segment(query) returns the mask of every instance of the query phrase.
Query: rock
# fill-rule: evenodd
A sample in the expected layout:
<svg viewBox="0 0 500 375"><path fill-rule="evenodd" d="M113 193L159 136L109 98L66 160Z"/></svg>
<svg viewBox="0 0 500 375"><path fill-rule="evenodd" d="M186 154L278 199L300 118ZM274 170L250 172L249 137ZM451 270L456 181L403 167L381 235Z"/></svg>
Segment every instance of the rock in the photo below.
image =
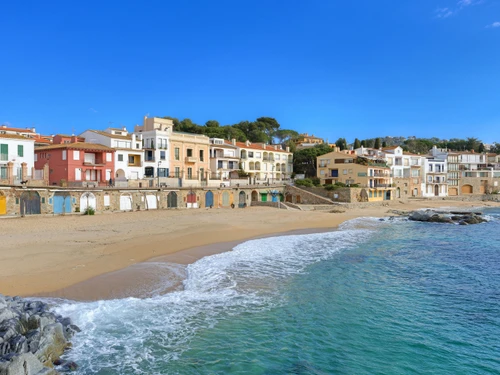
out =
<svg viewBox="0 0 500 375"><path fill-rule="evenodd" d="M451 213L441 211L437 212L432 210L427 210L425 211L415 211L411 212L409 216L409 220L427 222L450 223L457 223L462 225L467 224L477 224L487 221L474 213L467 212L466 214L459 212L453 211L453 215L450 215Z"/></svg>
<svg viewBox="0 0 500 375"><path fill-rule="evenodd" d="M44 367L36 357L31 353L27 353L13 357L8 361L0 362L0 374L5 375L33 375L38 374L42 371Z"/></svg>
<svg viewBox="0 0 500 375"><path fill-rule="evenodd" d="M77 371L78 366L75 362L63 360L59 360L57 364L58 368L58 371L63 372Z"/></svg>
<svg viewBox="0 0 500 375"><path fill-rule="evenodd" d="M39 349L36 353L37 356L42 363L46 365L50 364L57 359L63 354L65 349L68 344L64 335L63 326L59 323L55 323L45 327L42 333L42 337L39 344Z"/></svg>
<svg viewBox="0 0 500 375"><path fill-rule="evenodd" d="M7 308L2 308L4 309L0 309L0 324L1 326L4 321L9 320L17 317L16 316L16 315L11 309Z"/></svg>

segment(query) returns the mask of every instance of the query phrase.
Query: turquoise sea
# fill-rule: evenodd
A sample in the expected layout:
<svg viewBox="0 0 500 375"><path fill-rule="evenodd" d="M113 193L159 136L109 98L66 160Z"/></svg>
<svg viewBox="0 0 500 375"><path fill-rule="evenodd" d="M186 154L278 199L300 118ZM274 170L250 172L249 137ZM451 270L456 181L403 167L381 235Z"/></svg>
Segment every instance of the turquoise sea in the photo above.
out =
<svg viewBox="0 0 500 375"><path fill-rule="evenodd" d="M485 210L491 220L487 223L469 226L409 222L398 218L381 220L370 218L357 219L343 224L339 230L327 233L275 237L249 241L237 246L233 251L208 257L188 266L184 290L146 299L129 299L80 303L62 301L56 307L59 313L70 316L83 331L73 338L74 347L65 358L79 363L78 374L395 374L448 374L453 375L500 374L500 210Z"/></svg>

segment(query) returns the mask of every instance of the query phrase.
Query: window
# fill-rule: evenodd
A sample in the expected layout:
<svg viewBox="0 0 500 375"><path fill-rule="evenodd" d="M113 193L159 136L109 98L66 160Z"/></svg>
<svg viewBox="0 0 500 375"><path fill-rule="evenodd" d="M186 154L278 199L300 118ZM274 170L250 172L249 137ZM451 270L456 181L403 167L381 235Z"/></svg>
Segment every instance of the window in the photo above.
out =
<svg viewBox="0 0 500 375"><path fill-rule="evenodd" d="M223 167L223 161L218 161L218 169L222 169Z"/></svg>
<svg viewBox="0 0 500 375"><path fill-rule="evenodd" d="M128 163L133 165L134 163L135 165L135 159L134 155L129 155L128 158Z"/></svg>
<svg viewBox="0 0 500 375"><path fill-rule="evenodd" d="M136 143L136 149L139 149L140 148L140 144L138 143Z"/></svg>
<svg viewBox="0 0 500 375"><path fill-rule="evenodd" d="M18 156L23 157L24 146L22 145L18 145Z"/></svg>
<svg viewBox="0 0 500 375"><path fill-rule="evenodd" d="M179 148L175 148L174 150L175 156L175 160L180 160L179 154L180 156L180 150Z"/></svg>
<svg viewBox="0 0 500 375"><path fill-rule="evenodd" d="M347 169L343 169L343 174L346 175L347 173Z"/></svg>
<svg viewBox="0 0 500 375"><path fill-rule="evenodd" d="M204 161L204 150L201 150L200 149L199 154L200 161Z"/></svg>
<svg viewBox="0 0 500 375"><path fill-rule="evenodd" d="M168 169L166 168L158 168L158 177L168 177Z"/></svg>
<svg viewBox="0 0 500 375"><path fill-rule="evenodd" d="M76 150L74 150L73 153L73 160L80 160L80 151Z"/></svg>
<svg viewBox="0 0 500 375"><path fill-rule="evenodd" d="M164 151L160 151L160 160L166 160L166 152Z"/></svg>
<svg viewBox="0 0 500 375"><path fill-rule="evenodd" d="M7 179L7 167L1 166L0 169L0 179Z"/></svg>
<svg viewBox="0 0 500 375"><path fill-rule="evenodd" d="M192 177L192 168L190 167L188 167L187 172L187 177L188 179L192 179L193 175Z"/></svg>
<svg viewBox="0 0 500 375"><path fill-rule="evenodd" d="M145 174L144 172L145 177L154 177L154 167L145 167Z"/></svg>
<svg viewBox="0 0 500 375"><path fill-rule="evenodd" d="M248 157L253 158L254 157L254 153L249 151L248 153Z"/></svg>
<svg viewBox="0 0 500 375"><path fill-rule="evenodd" d="M123 162L123 158L124 160L123 155L124 154L118 154L118 160L119 162Z"/></svg>
<svg viewBox="0 0 500 375"><path fill-rule="evenodd" d="M175 167L175 171L174 171L176 179L177 178L181 177L180 176L180 167Z"/></svg>
<svg viewBox="0 0 500 375"><path fill-rule="evenodd" d="M75 181L81 181L82 177L81 169L79 168L75 168Z"/></svg>
<svg viewBox="0 0 500 375"><path fill-rule="evenodd" d="M107 162L111 162L112 160L112 153L106 153L106 160Z"/></svg>
<svg viewBox="0 0 500 375"><path fill-rule="evenodd" d="M8 144L1 144L0 147L0 160L3 161L8 161Z"/></svg>
<svg viewBox="0 0 500 375"><path fill-rule="evenodd" d="M192 157L193 155L193 151L194 150L190 149L185 150L187 151L187 157Z"/></svg>
<svg viewBox="0 0 500 375"><path fill-rule="evenodd" d="M324 170L320 170L320 174L323 175L325 174L325 171Z"/></svg>
<svg viewBox="0 0 500 375"><path fill-rule="evenodd" d="M280 155L278 154L275 155L275 160L280 160Z"/></svg>
<svg viewBox="0 0 500 375"><path fill-rule="evenodd" d="M255 155L256 158L261 158L261 152L256 152Z"/></svg>
<svg viewBox="0 0 500 375"><path fill-rule="evenodd" d="M62 150L62 160L66 160L67 158L67 150Z"/></svg>

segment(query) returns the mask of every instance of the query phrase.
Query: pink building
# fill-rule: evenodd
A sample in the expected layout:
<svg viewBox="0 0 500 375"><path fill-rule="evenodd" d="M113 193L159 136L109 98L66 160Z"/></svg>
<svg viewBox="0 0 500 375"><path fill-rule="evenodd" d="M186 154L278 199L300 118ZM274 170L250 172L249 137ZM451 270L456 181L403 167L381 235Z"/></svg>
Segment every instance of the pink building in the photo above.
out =
<svg viewBox="0 0 500 375"><path fill-rule="evenodd" d="M74 136L56 135L52 145L35 148L35 169L42 169L45 164L49 164L49 184L63 186L107 186L114 173L114 149L103 145L84 142L84 138Z"/></svg>

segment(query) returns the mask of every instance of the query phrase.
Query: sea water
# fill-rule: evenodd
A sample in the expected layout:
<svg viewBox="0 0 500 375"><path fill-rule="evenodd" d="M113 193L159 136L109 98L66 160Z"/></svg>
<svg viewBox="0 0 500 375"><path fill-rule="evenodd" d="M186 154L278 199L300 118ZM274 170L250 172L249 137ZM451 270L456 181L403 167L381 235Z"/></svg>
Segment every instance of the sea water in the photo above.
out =
<svg viewBox="0 0 500 375"><path fill-rule="evenodd" d="M188 266L184 290L145 299L134 298L86 303L61 302L56 308L59 313L70 316L82 330L72 340L74 347L65 357L79 364L78 374L405 374L500 374L500 210L489 209L489 222L470 226L413 222L402 219L357 219L343 224L338 230L326 233L274 237L249 241L237 246L233 251L204 258Z"/></svg>

